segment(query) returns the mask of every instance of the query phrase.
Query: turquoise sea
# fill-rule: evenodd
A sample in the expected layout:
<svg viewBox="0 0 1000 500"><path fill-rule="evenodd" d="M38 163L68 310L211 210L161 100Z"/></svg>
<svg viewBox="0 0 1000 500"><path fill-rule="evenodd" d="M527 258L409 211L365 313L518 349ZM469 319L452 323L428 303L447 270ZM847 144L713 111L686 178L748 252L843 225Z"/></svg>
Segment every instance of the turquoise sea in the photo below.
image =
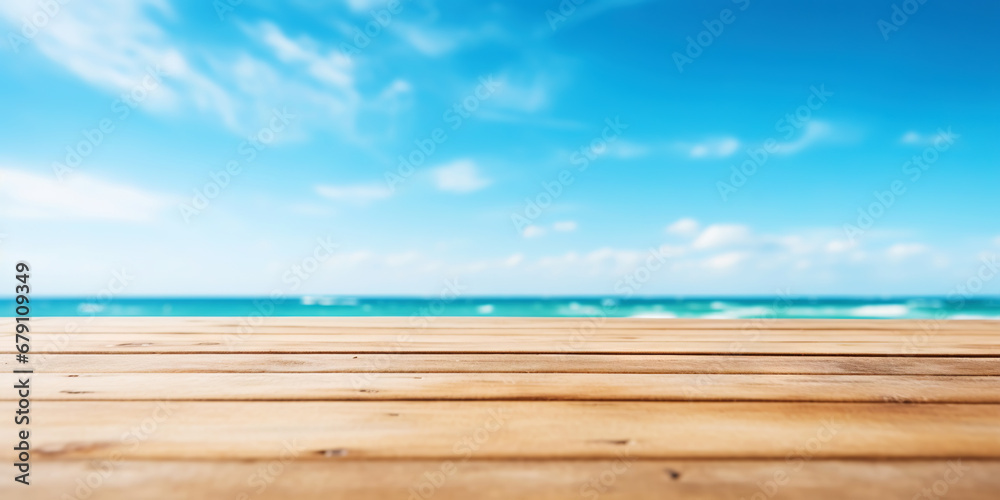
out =
<svg viewBox="0 0 1000 500"><path fill-rule="evenodd" d="M255 297L211 298L116 298L112 299L78 298L30 298L30 314L36 316L415 316L516 316L539 317L585 317L589 316L687 318L903 318L1000 319L1000 297L988 298L796 298L772 297L746 298L649 298L555 297L551 298L473 297L448 300L429 298L303 296L278 298ZM14 316L16 304L10 299L1 299L0 304L5 316Z"/></svg>

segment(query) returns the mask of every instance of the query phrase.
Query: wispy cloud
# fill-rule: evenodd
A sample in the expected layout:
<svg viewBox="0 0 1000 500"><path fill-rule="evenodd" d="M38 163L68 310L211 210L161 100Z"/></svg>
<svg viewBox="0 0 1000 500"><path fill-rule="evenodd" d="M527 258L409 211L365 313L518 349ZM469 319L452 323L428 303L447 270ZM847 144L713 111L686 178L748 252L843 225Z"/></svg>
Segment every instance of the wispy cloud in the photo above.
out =
<svg viewBox="0 0 1000 500"><path fill-rule="evenodd" d="M901 261L913 256L925 253L928 249L925 245L917 243L898 243L889 247L886 251L886 256L893 261Z"/></svg>
<svg viewBox="0 0 1000 500"><path fill-rule="evenodd" d="M682 218L669 225L666 229L667 232L671 234L683 236L691 236L697 233L700 226L696 220L692 218Z"/></svg>
<svg viewBox="0 0 1000 500"><path fill-rule="evenodd" d="M367 13L371 9L385 4L385 0L347 0L346 3L351 10L358 13Z"/></svg>
<svg viewBox="0 0 1000 500"><path fill-rule="evenodd" d="M741 148L754 148L765 147L761 143L748 139L743 139L730 135L710 137L698 141L678 140L671 142L656 142L644 144L633 142L618 144L615 156L625 159L656 154L680 155L695 160L706 160L728 158L738 153ZM838 129L826 122L814 120L805 124L798 138L784 142L775 142L769 147L772 152L779 155L793 155L825 141L837 139Z"/></svg>
<svg viewBox="0 0 1000 500"><path fill-rule="evenodd" d="M930 146L938 144L942 142L953 140L957 135L949 129L947 130L940 129L933 133L921 133L912 130L904 133L899 141L904 144L919 146Z"/></svg>
<svg viewBox="0 0 1000 500"><path fill-rule="evenodd" d="M318 81L339 90L348 97L356 98L356 93L354 89L353 66L352 60L347 56L336 50L329 50L326 54L322 54L317 50L315 42L306 37L302 37L298 40L293 40L275 25L268 22L262 22L255 28L247 28L250 34L260 38L274 53L279 60L288 63L301 63L309 74Z"/></svg>
<svg viewBox="0 0 1000 500"><path fill-rule="evenodd" d="M519 79L509 74L503 74L497 78L501 89L490 100L489 105L527 113L533 113L547 107L550 102L551 89L554 84L543 74L534 74L530 79L526 78Z"/></svg>
<svg viewBox="0 0 1000 500"><path fill-rule="evenodd" d="M5 218L18 219L44 219L67 220L90 219L135 222L148 222L159 216L172 205L170 197L128 185L110 182L77 173L60 182L50 175L43 176L14 169L0 168L0 212Z"/></svg>
<svg viewBox="0 0 1000 500"><path fill-rule="evenodd" d="M748 241L750 231L748 227L742 225L728 224L712 224L704 229L694 240L692 247L696 249L711 249L730 246Z"/></svg>
<svg viewBox="0 0 1000 500"><path fill-rule="evenodd" d="M563 221L555 222L552 227L554 231L561 232L572 232L576 230L578 226L577 222L569 220L571 221Z"/></svg>
<svg viewBox="0 0 1000 500"><path fill-rule="evenodd" d="M741 144L738 139L731 137L724 137L722 138L709 139L698 143L690 144L681 143L677 145L685 151L690 158L699 159L724 158L732 155L737 152Z"/></svg>
<svg viewBox="0 0 1000 500"><path fill-rule="evenodd" d="M448 33L432 30L400 22L396 22L393 28L396 33L406 41L409 46L424 55L429 56L440 56L450 52L460 45L460 37L455 33Z"/></svg>
<svg viewBox="0 0 1000 500"><path fill-rule="evenodd" d="M625 140L617 140L607 145L606 155L612 157L620 159L631 159L643 157L651 153L655 149L649 146Z"/></svg>
<svg viewBox="0 0 1000 500"><path fill-rule="evenodd" d="M534 238L542 236L546 233L546 230L540 226L534 225L530 225L525 227L522 231L522 236L525 238Z"/></svg>
<svg viewBox="0 0 1000 500"><path fill-rule="evenodd" d="M703 262L704 267L714 270L726 270L735 266L747 258L747 254L745 252L733 251L707 257Z"/></svg>
<svg viewBox="0 0 1000 500"><path fill-rule="evenodd" d="M155 109L168 110L183 102L214 111L230 126L237 127L235 104L230 94L212 78L195 68L179 47L171 44L166 34L150 17L150 13L169 18L175 16L168 3L160 0L117 1L111 0L95 0L70 4L50 18L32 42L43 55L90 84L116 93L131 92L148 73L162 71L166 76L161 85L144 99L143 105ZM0 15L19 27L23 19L36 11L38 3L32 0L13 0L0 3Z"/></svg>
<svg viewBox="0 0 1000 500"><path fill-rule="evenodd" d="M463 194L480 190L490 185L492 181L482 176L479 172L475 163L469 159L460 159L433 169L432 174L435 185L439 190L443 191Z"/></svg>
<svg viewBox="0 0 1000 500"><path fill-rule="evenodd" d="M812 120L806 124L803 132L798 139L789 142L779 143L775 145L773 152L777 154L790 155L800 152L813 145L830 138L833 136L834 128L828 123L816 120Z"/></svg>

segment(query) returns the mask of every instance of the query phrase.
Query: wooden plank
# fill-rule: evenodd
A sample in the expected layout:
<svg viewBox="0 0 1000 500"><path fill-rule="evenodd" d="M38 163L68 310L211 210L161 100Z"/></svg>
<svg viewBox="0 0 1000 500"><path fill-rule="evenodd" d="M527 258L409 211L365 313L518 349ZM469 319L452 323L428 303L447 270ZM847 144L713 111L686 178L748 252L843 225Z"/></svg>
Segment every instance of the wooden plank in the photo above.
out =
<svg viewBox="0 0 1000 500"><path fill-rule="evenodd" d="M416 400L536 400L697 401L795 401L953 403L1000 403L1000 377L956 376L788 375L678 374L615 374L557 373L544 375L515 373L190 373L65 374L34 374L33 400L283 400L287 401ZM15 393L0 393L0 400L15 401Z"/></svg>
<svg viewBox="0 0 1000 500"><path fill-rule="evenodd" d="M339 458L447 459L467 455L480 459L563 458L612 459L624 452L637 458L736 458L781 459L807 449L813 458L1000 458L1000 404L937 404L678 402L559 402L473 401L451 402L162 402L36 401L32 403L32 428L45 430L32 435L33 458L36 462L55 459L277 459L288 445L303 447L302 457L323 460ZM4 435L14 435L13 419L2 419L0 429ZM3 457L11 461L14 451L4 449Z"/></svg>
<svg viewBox="0 0 1000 500"><path fill-rule="evenodd" d="M806 340L800 335L779 339L771 337L765 340L734 339L684 340L658 338L650 340L641 337L617 334L595 334L580 338L511 338L500 335L479 336L469 335L426 335L418 333L399 335L322 336L314 335L253 335L242 337L225 334L144 334L33 334L32 350L38 353L155 353L188 352L212 353L225 352L342 353L382 352L495 353L555 353L576 352L587 353L706 354L764 354L935 355L1000 356L1000 336L930 336L919 342L900 337L880 337L861 340L840 339ZM0 352L14 353L13 334L0 335Z"/></svg>
<svg viewBox="0 0 1000 500"><path fill-rule="evenodd" d="M1000 375L1000 358L940 357L909 357L720 355L570 354L432 354L410 353L374 354L312 354L227 353L221 354L55 354L33 357L33 366L40 372L71 373L203 373L224 372L247 373L395 373L430 372L465 373L469 372L590 373L678 373L900 375ZM17 364L11 356L0 356L0 370L10 372Z"/></svg>
<svg viewBox="0 0 1000 500"><path fill-rule="evenodd" d="M807 329L848 330L903 330L917 332L960 331L1000 331L1000 320L876 319L712 319L690 318L526 317L444 317L440 316L372 317L344 316L287 317L254 315L245 317L34 317L31 322L40 332L57 333L67 332L66 327L72 325L76 332L99 331L105 329L164 328L198 332L207 327L235 330L241 327L264 328L274 327L302 329L358 327L363 328L472 328L482 327L516 329L535 328L689 329L730 330L759 329L778 330L782 329L803 330ZM13 318L0 318L0 328L13 325Z"/></svg>
<svg viewBox="0 0 1000 500"><path fill-rule="evenodd" d="M323 461L221 461L217 462L161 461L118 461L110 462L68 461L39 462L32 467L33 485L26 487L9 480L0 482L0 497L26 499L90 498L94 500L125 500L165 498L165 494L187 500L249 499L262 500L353 500L357 499L464 500L479 498L546 500L658 500L669 498L704 500L765 500L770 498L822 500L905 500L941 498L971 500L995 500L1000 489L1000 460L971 460L844 461L815 459L807 455L778 460L742 461L708 460L638 460L628 456L607 460L541 461L507 460L454 460L348 461L338 460L336 467Z"/></svg>

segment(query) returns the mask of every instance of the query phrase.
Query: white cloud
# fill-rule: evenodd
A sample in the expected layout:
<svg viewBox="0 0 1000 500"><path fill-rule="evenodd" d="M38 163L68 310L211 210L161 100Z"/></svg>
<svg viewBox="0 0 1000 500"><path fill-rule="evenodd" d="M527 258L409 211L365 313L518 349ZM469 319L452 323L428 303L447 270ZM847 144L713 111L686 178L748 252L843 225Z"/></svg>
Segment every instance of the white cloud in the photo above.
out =
<svg viewBox="0 0 1000 500"><path fill-rule="evenodd" d="M826 251L832 253L840 253L848 251L853 249L857 247L857 240L850 240L836 239L828 242L825 246Z"/></svg>
<svg viewBox="0 0 1000 500"><path fill-rule="evenodd" d="M386 256L385 260L385 264L391 267L398 267L411 264L420 258L420 254L414 251L392 254Z"/></svg>
<svg viewBox="0 0 1000 500"><path fill-rule="evenodd" d="M898 243L893 245L886 250L886 254L891 260L898 261L903 260L909 257L921 254L927 251L927 247L925 245L916 243Z"/></svg>
<svg viewBox="0 0 1000 500"><path fill-rule="evenodd" d="M485 178L480 175L474 161L467 159L460 159L434 169L432 173L435 184L438 189L444 191L458 193L470 193L484 188L493 182L489 179Z"/></svg>
<svg viewBox="0 0 1000 500"><path fill-rule="evenodd" d="M386 2L383 0L347 0L347 4L351 10L360 13L366 13L368 10L373 9L379 6L383 6Z"/></svg>
<svg viewBox="0 0 1000 500"><path fill-rule="evenodd" d="M592 251L584 256L584 261L594 264L606 263L612 265L620 271L630 271L630 268L638 264L643 255L640 251L624 249L617 249L606 247Z"/></svg>
<svg viewBox="0 0 1000 500"><path fill-rule="evenodd" d="M511 38L506 28L494 22L487 22L483 24L473 25L466 23L463 28L444 27L439 23L422 23L418 24L402 21L393 16L392 23L392 29L393 33L407 43L410 47L424 56L433 57L441 56L457 50L466 49L488 40L503 42L510 42ZM380 4L386 5L384 0Z"/></svg>
<svg viewBox="0 0 1000 500"><path fill-rule="evenodd" d="M538 237L545 234L545 230L541 227L534 225L529 225L523 229L522 234L523 237L528 238Z"/></svg>
<svg viewBox="0 0 1000 500"><path fill-rule="evenodd" d="M681 218L666 228L666 231L670 234L681 236L692 236L697 232L700 226L696 220L691 218Z"/></svg>
<svg viewBox="0 0 1000 500"><path fill-rule="evenodd" d="M534 113L548 106L550 101L550 88L552 84L547 77L541 76L539 74L533 75L531 80L523 79L516 79L510 75L504 74L497 77L496 81L500 84L497 90L489 99L489 105L513 110L524 113Z"/></svg>
<svg viewBox="0 0 1000 500"><path fill-rule="evenodd" d="M601 15L608 11L624 8L628 8L648 2L650 0L620 0L613 2L573 2L578 6L570 15L562 16L553 24L545 23L545 33L550 35L553 28L562 29L568 26L584 22L590 19Z"/></svg>
<svg viewBox="0 0 1000 500"><path fill-rule="evenodd" d="M522 263L524 259L524 255L521 253L515 253L510 256L504 260L503 265L507 267L515 267Z"/></svg>
<svg viewBox="0 0 1000 500"><path fill-rule="evenodd" d="M833 130L832 126L825 122L814 120L807 123L804 131L798 139L788 142L776 144L773 152L777 154L792 154L797 153L812 145L821 141L827 139L833 135Z"/></svg>
<svg viewBox="0 0 1000 500"><path fill-rule="evenodd" d="M553 230L560 232L571 232L576 230L578 226L575 221L560 221L553 224Z"/></svg>
<svg viewBox="0 0 1000 500"><path fill-rule="evenodd" d="M922 138L920 134L914 131L908 131L901 137L900 142L907 144L916 144L921 142Z"/></svg>
<svg viewBox="0 0 1000 500"><path fill-rule="evenodd" d="M722 158L730 156L736 152L740 145L740 141L731 137L724 137L726 138L713 139L694 144L682 146L687 149L688 155L692 158L702 159L709 158Z"/></svg>
<svg viewBox="0 0 1000 500"><path fill-rule="evenodd" d="M137 222L149 221L157 217L172 204L168 197L132 186L104 181L79 173L67 175L63 181L56 180L55 176L42 176L14 169L0 168L0 214L7 218L72 220L77 219L98 219Z"/></svg>
<svg viewBox="0 0 1000 500"><path fill-rule="evenodd" d="M645 155L649 153L683 154L692 159L714 159L732 157L742 146L753 146L750 142L741 140L735 137L728 136L706 139L699 142L674 142L645 145L629 144L621 150L617 156L621 158L630 158ZM791 155L802 151L811 146L834 138L842 139L846 136L837 136L839 132L830 124L822 121L814 120L806 123L797 139L786 142L778 142L773 138L769 139L767 143L774 142L771 146L773 153L781 155ZM763 147L762 144L755 147Z"/></svg>
<svg viewBox="0 0 1000 500"><path fill-rule="evenodd" d="M747 241L750 235L749 228L743 225L723 224L714 224L705 228L698 236L692 244L692 248L701 250L717 248L735 245Z"/></svg>
<svg viewBox="0 0 1000 500"><path fill-rule="evenodd" d="M939 129L935 133L923 134L912 130L907 132L900 138L900 142L904 144L922 146L930 146L938 144L942 142L951 142L958 137L949 126L949 130Z"/></svg>
<svg viewBox="0 0 1000 500"><path fill-rule="evenodd" d="M366 205L375 201L386 199L392 195L392 191L388 187L378 184L358 184L354 185L335 186L333 185L319 185L315 188L317 193L332 200L339 201L361 205Z"/></svg>
<svg viewBox="0 0 1000 500"><path fill-rule="evenodd" d="M394 26L394 32L403 38L412 48L421 53L428 56L439 56L449 52L458 46L461 36L457 33L449 33L439 32L421 28L408 24L397 22Z"/></svg>
<svg viewBox="0 0 1000 500"><path fill-rule="evenodd" d="M743 252L735 251L717 255L707 258L703 261L703 265L707 268L714 270L725 270L729 269L743 261L747 258L747 254Z"/></svg>
<svg viewBox="0 0 1000 500"><path fill-rule="evenodd" d="M352 73L353 63L349 57L339 51L333 50L324 55L315 48L317 44L307 37L302 37L298 40L292 40L276 26L268 22L263 22L255 29L247 29L250 33L263 41L265 45L272 49L280 61L291 63L302 63L309 74L318 81L338 89L349 96L354 94Z"/></svg>
<svg viewBox="0 0 1000 500"><path fill-rule="evenodd" d="M227 125L234 127L238 124L231 96L211 78L196 70L179 49L169 43L164 31L147 16L151 10L164 17L173 18L174 14L167 2L159 0L138 0L132 1L95 0L87 2L58 3L61 8L47 23L30 42L40 53L91 84L116 93L131 92L141 84L146 75L156 73L158 68L164 73L159 84L148 92L141 106L165 110L175 109L177 102L185 98L201 109L210 109L217 113ZM42 11L37 1L31 0L9 0L0 3L0 15L16 26L21 26L23 17ZM152 80L145 80L152 87Z"/></svg>
<svg viewBox="0 0 1000 500"><path fill-rule="evenodd" d="M325 44L306 36L291 36L270 22L240 25L247 38L265 47L273 57L259 57L240 46L232 47L194 46L164 27L166 22L175 21L176 14L166 0L93 0L85 2L59 3L61 8L21 50L35 50L85 82L107 91L109 104L123 92L145 92L146 98L139 103L140 109L174 114L189 108L215 115L229 130L242 134L253 132L266 123L275 108L287 107L296 117L294 131L306 130L304 124L333 129L360 143L365 140L356 130L360 115L371 116L377 124L380 117L393 117L400 107L393 97L409 89L408 82L395 81L367 96L357 91L355 77L355 61L343 54L332 42ZM19 28L24 17L40 11L37 0L8 0L0 3L0 18ZM152 81L146 76L161 71L162 75L154 89L139 89L140 84ZM358 0L352 7L362 8L370 3Z"/></svg>

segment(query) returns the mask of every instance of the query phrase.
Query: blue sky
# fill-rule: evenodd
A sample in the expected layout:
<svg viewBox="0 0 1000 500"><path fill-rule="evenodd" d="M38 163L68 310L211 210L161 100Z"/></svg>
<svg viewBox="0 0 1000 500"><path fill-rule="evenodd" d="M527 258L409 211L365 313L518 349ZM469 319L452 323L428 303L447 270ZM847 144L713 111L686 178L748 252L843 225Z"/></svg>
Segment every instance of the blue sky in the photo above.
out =
<svg viewBox="0 0 1000 500"><path fill-rule="evenodd" d="M1000 178L999 6L993 2L759 2L754 0L687 2L455 2L354 0L346 2L171 2L166 0L38 2L6 1L0 8L3 111L0 157L0 256L5 266L21 259L32 263L36 294L89 296L106 292L136 295L435 294L457 281L469 295L772 295L946 295L992 264L1000 250L997 194ZM1000 294L1000 281L985 280L974 293Z"/></svg>

